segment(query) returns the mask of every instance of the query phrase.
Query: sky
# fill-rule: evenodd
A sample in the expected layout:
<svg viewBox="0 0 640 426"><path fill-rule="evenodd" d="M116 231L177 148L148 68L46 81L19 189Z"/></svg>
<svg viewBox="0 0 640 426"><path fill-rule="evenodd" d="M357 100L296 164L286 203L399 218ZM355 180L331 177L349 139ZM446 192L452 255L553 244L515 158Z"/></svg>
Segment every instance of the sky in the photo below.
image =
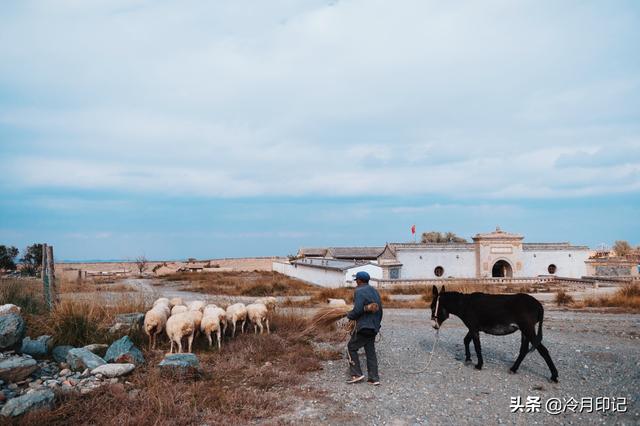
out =
<svg viewBox="0 0 640 426"><path fill-rule="evenodd" d="M570 242L594 247L621 239L640 245L640 4L635 1L354 1L56 0L4 0L0 6L0 241L21 248L38 241L53 244L58 260L125 259L143 255L151 259L169 259L286 255L303 246L381 245L411 240L410 225L418 231L451 231L467 238L496 228L522 234L528 242Z"/></svg>

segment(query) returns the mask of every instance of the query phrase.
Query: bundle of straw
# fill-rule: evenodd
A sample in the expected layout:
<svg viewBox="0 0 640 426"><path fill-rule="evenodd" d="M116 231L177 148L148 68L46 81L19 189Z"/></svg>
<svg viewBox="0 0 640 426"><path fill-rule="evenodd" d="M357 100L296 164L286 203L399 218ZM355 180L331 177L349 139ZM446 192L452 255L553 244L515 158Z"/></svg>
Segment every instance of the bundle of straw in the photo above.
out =
<svg viewBox="0 0 640 426"><path fill-rule="evenodd" d="M327 330L338 321L346 317L347 312L351 311L351 307L347 306L340 306L338 307L328 307L320 308L312 317L309 321L309 324L305 330L301 332L301 336L304 336L316 333L321 330ZM346 328L351 328L355 325L353 321L349 321L349 326Z"/></svg>

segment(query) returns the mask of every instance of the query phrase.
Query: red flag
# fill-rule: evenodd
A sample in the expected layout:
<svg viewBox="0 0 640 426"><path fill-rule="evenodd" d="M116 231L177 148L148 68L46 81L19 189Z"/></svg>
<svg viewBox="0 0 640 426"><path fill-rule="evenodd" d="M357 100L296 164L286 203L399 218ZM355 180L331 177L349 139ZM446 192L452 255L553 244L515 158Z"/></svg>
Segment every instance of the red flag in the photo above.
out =
<svg viewBox="0 0 640 426"><path fill-rule="evenodd" d="M416 228L415 224L413 225L412 225L411 229L411 233L414 234L416 233Z"/></svg>

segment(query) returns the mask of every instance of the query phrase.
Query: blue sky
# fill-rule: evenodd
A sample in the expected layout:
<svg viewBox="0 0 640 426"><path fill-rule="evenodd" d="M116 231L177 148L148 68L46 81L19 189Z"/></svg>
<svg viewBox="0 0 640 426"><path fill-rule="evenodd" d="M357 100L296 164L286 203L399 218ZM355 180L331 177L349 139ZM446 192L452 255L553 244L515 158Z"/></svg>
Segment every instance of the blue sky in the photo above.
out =
<svg viewBox="0 0 640 426"><path fill-rule="evenodd" d="M41 240L55 245L58 259L132 258L144 252L150 259L291 254L300 246L380 244L410 239L409 227L415 222L419 231L450 230L467 237L496 227L524 234L527 241L567 241L594 246L623 238L640 245L640 8L635 1L594 2L277 1L272 2L27 0L2 2L0 9L0 202L0 243L23 246Z"/></svg>

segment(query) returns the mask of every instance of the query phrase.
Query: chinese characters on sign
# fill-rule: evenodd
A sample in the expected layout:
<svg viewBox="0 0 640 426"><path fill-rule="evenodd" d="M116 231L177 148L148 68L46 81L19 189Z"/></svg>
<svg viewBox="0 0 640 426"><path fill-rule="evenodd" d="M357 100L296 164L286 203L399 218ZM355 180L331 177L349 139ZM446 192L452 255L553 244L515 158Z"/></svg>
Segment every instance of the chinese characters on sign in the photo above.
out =
<svg viewBox="0 0 640 426"><path fill-rule="evenodd" d="M552 415L571 412L578 413L589 413L598 412L605 413L609 412L614 413L618 412L623 413L627 411L628 405L626 397L584 397L576 399L572 397L564 398L551 397L544 401L538 396L527 396L525 400L519 396L510 398L510 413L533 413L545 412Z"/></svg>

